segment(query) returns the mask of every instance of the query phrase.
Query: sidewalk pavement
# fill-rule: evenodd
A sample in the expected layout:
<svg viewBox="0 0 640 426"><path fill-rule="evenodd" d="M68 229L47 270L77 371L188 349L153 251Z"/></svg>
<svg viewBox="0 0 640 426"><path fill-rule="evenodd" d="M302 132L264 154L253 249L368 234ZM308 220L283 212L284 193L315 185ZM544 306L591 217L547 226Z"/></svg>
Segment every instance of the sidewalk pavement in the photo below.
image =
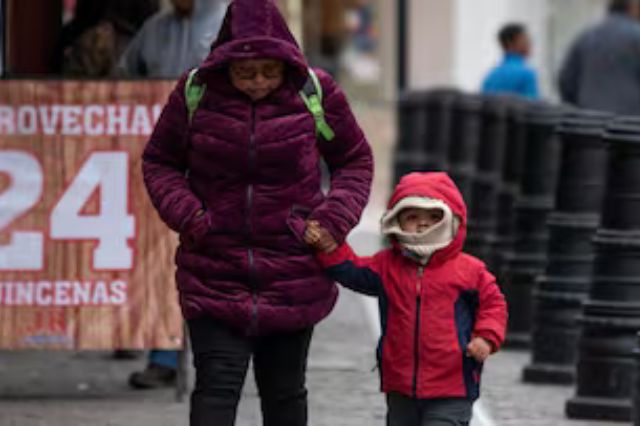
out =
<svg viewBox="0 0 640 426"><path fill-rule="evenodd" d="M129 373L144 366L144 361L113 361L103 352L0 352L0 426L179 426L188 424L188 402L176 403L173 390L145 391L131 391L126 384ZM375 303L343 289L338 305L330 317L317 327L311 350L308 372L310 411L310 426L384 426L384 399L378 391L377 371L372 371L374 364L374 344L377 326ZM573 387L537 386L520 383L521 368L530 360L527 353L504 351L491 358L487 364L483 378L481 410L477 410L472 426L610 426L624 423L568 421L563 414L564 404L573 394ZM371 141L376 160L376 172L371 202L351 240L359 254L371 254L379 248L378 223L390 188L391 174L390 163L394 121L391 105L372 107L360 103L354 109ZM259 403L252 378L248 377L238 415L238 426L260 426Z"/></svg>
<svg viewBox="0 0 640 426"><path fill-rule="evenodd" d="M188 424L188 402L176 403L173 390L135 391L127 389L127 374L143 365L144 361L113 361L105 352L0 352L0 426L179 426ZM317 327L312 346L308 370L310 413L310 426L384 426L384 400L378 389L377 371L373 371L376 313L374 301L342 289L339 303L331 316ZM564 402L573 395L573 387L535 386L520 383L521 370L529 360L529 354L522 352L504 351L489 359L483 377L481 413L477 412L472 426L613 426L621 423L570 421L563 417ZM238 416L237 426L256 426L261 424L258 399L252 377L248 377ZM364 254L375 251L379 243L377 233L364 231L371 226L365 223L351 238L356 250Z"/></svg>
<svg viewBox="0 0 640 426"><path fill-rule="evenodd" d="M144 361L117 361L109 359L107 352L0 352L0 426L176 426L188 424L188 402L176 403L173 390L145 391L131 391L126 386L127 375L136 368L140 368ZM347 291L342 291L339 303L330 318L317 327L311 350L308 378L311 426L367 426L384 424L384 406L382 397L378 390L377 372L372 371L375 361L371 334L359 296ZM261 424L258 398L252 377L248 377L238 416L238 426L255 426Z"/></svg>
<svg viewBox="0 0 640 426"><path fill-rule="evenodd" d="M482 395L482 404L492 419L495 426L621 426L631 423L584 421L576 421L567 419L564 414L564 408L566 401L575 395L575 386L539 385L526 384L521 381L522 370L530 361L530 353L523 351L504 350L491 357L487 364L483 374Z"/></svg>

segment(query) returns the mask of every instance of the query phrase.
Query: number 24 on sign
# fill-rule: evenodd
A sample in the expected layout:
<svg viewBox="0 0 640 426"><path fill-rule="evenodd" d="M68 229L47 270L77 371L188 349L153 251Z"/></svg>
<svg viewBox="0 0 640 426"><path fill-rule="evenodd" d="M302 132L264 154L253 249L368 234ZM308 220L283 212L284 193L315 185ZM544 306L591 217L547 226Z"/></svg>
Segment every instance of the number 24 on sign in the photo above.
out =
<svg viewBox="0 0 640 426"><path fill-rule="evenodd" d="M50 220L50 237L55 240L97 240L98 244L93 251L93 270L127 270L133 268L133 251L127 241L135 236L135 218L127 210L128 178L128 153L116 151L100 151L91 154L52 209ZM37 158L30 153L17 150L0 150L0 172L10 176L10 185L0 196L0 232L6 229L11 223L25 214L37 204L43 193L43 170ZM0 271L7 270L40 271L44 266L45 243L43 233L38 231L16 231L11 232L9 244L0 246ZM98 187L101 195L99 213L95 215L81 214L83 207Z"/></svg>

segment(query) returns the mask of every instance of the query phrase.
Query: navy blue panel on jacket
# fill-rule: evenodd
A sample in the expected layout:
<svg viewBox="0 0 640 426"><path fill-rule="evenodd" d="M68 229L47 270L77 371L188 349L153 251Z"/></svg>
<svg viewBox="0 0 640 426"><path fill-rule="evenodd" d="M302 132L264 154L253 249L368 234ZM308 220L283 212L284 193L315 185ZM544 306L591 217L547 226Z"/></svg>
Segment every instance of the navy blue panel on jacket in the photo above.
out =
<svg viewBox="0 0 640 426"><path fill-rule="evenodd" d="M461 293L455 304L455 319L459 344L462 351L463 374L468 398L474 400L479 397L480 377L482 370L482 363L477 361L472 357L467 355L467 347L471 340L472 332L474 327L476 312L479 302L478 291L466 291Z"/></svg>

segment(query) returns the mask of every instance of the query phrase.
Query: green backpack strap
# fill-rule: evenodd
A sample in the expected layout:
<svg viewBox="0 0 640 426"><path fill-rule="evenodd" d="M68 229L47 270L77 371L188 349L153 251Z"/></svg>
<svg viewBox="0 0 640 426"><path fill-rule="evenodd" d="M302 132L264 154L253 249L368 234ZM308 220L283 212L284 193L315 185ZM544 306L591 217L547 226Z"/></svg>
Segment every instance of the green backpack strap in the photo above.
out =
<svg viewBox="0 0 640 426"><path fill-rule="evenodd" d="M316 132L322 136L326 141L332 141L335 137L335 133L326 121L322 101L323 96L322 87L316 74L310 67L309 70L309 78L302 90L299 93L301 97L314 119L316 127ZM195 113L206 90L206 85L201 85L195 84L195 78L199 68L194 68L189 73L185 86L185 100L188 113L189 125Z"/></svg>
<svg viewBox="0 0 640 426"><path fill-rule="evenodd" d="M308 68L309 78L302 89L299 93L301 97L314 119L317 133L321 135L326 141L332 141L335 137L335 133L326 121L322 101L323 96L322 87L316 74L311 68Z"/></svg>
<svg viewBox="0 0 640 426"><path fill-rule="evenodd" d="M185 86L184 92L187 110L188 112L189 125L190 124L195 113L204 94L206 89L206 85L199 85L195 84L195 78L199 68L193 68L189 73Z"/></svg>

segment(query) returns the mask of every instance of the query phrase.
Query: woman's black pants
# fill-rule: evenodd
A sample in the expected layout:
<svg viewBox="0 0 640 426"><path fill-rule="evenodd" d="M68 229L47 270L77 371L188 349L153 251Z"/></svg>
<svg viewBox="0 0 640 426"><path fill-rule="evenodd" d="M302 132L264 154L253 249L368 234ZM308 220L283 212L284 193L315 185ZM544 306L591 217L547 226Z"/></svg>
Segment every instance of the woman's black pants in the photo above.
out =
<svg viewBox="0 0 640 426"><path fill-rule="evenodd" d="M190 426L234 426L237 408L250 360L253 356L254 374L260 398L264 426L307 426L307 391L305 385L306 366L309 347L313 329L311 328L291 333L257 337L247 337L209 317L188 321L189 330L196 372L196 385L191 397Z"/></svg>

